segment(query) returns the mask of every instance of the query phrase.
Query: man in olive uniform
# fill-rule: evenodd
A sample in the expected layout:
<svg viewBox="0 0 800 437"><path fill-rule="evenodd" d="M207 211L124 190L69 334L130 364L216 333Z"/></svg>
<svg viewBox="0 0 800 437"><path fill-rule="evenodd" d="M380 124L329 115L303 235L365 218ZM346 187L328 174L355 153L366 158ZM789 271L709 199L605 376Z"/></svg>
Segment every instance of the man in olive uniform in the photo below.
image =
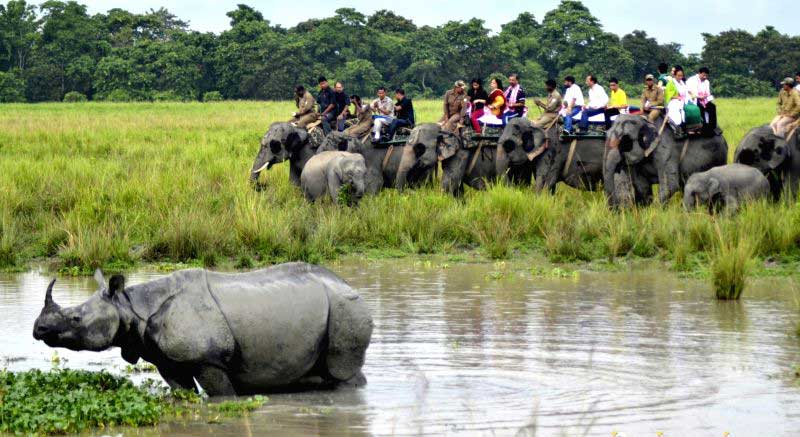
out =
<svg viewBox="0 0 800 437"><path fill-rule="evenodd" d="M297 108L297 112L294 112L292 118L288 121L299 128L304 128L309 124L317 120L318 116L315 110L315 100L311 93L306 90L304 86L299 85L295 87L295 103Z"/></svg>
<svg viewBox="0 0 800 437"><path fill-rule="evenodd" d="M465 92L466 85L464 81L460 80L455 83L454 88L447 91L444 97L444 112L439 124L442 125L442 129L456 134L461 124L462 126L465 108Z"/></svg>
<svg viewBox="0 0 800 437"><path fill-rule="evenodd" d="M771 123L772 131L778 136L785 137L800 117L800 94L794 87L795 84L793 79L787 77L781 82L782 88L779 94L778 105L778 114Z"/></svg>
<svg viewBox="0 0 800 437"><path fill-rule="evenodd" d="M654 75L648 74L645 78L645 84L642 95L641 102L641 108L651 122L655 122L663 113L665 101L664 90L656 84Z"/></svg>
<svg viewBox="0 0 800 437"><path fill-rule="evenodd" d="M546 103L538 99L534 99L534 103L544 111L542 115L532 123L535 127L544 128L552 125L554 121L558 118L558 114L562 104L562 96L557 90L556 80L550 79L545 82L545 88L548 94Z"/></svg>

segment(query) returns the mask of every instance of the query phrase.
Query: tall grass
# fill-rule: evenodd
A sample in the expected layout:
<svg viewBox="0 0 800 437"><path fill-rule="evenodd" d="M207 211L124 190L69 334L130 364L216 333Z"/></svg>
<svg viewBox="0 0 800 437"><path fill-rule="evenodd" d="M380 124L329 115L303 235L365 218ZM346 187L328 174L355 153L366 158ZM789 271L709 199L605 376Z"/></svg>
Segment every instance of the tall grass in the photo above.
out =
<svg viewBox="0 0 800 437"><path fill-rule="evenodd" d="M738 230L723 232L719 224L715 224L717 239L715 248L711 251L710 268L713 286L717 299L724 300L738 300L745 288L749 274L752 268L752 259L754 251L754 245L747 234Z"/></svg>
<svg viewBox="0 0 800 437"><path fill-rule="evenodd" d="M290 102L224 102L211 105L184 103L2 105L0 123L0 267L22 264L39 257L54 257L67 266L86 269L105 265L130 266L140 262L198 260L209 266L225 260L240 260L243 265L289 260L319 261L352 252L383 251L395 254L441 253L476 249L490 258L506 258L520 251L541 251L554 261L658 257L672 262L676 269L690 269L697 259L707 259L719 246L710 215L684 213L678 198L666 205L617 212L608 210L602 193L585 193L560 185L555 196L497 184L484 192L467 191L463 199L454 199L431 187L399 193L391 189L365 199L353 209L329 203L307 205L298 189L289 184L287 165L278 165L261 177L268 189L255 193L246 180L262 134L272 122L284 119L292 110ZM738 216L719 218L722 229L740 229L752 238L754 256L799 256L800 208L791 202L778 204L758 203L745 207ZM766 98L745 101L720 100L720 121L732 150L748 129L770 120L774 103ZM439 101L416 101L415 108L421 122L438 119Z"/></svg>

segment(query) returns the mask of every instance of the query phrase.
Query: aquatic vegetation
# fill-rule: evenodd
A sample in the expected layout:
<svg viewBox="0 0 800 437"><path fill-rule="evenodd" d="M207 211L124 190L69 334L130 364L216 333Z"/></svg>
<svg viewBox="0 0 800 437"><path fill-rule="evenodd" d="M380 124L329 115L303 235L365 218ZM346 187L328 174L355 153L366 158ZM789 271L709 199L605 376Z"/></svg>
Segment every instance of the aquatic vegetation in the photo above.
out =
<svg viewBox="0 0 800 437"><path fill-rule="evenodd" d="M132 426L146 426L156 424L168 412L168 404L159 397L133 385L129 380L103 372L96 373L64 369L48 372L36 370L20 373L0 371L0 432L32 434L53 434L75 433L85 429L119 425Z"/></svg>
<svg viewBox="0 0 800 437"><path fill-rule="evenodd" d="M0 160L0 268L15 268L41 258L53 258L65 275L89 275L97 266L121 270L146 262L166 271L187 267L226 265L243 269L289 260L317 262L355 253L397 257L433 253L457 256L470 250L488 259L506 259L530 251L544 254L553 262L604 260L615 263L621 258L657 258L672 264L674 270L689 271L703 267L719 244L709 214L684 212L678 197L665 205L609 212L602 192L585 193L560 184L555 195L497 184L480 193L468 188L462 200L445 195L434 185L399 193L392 189L363 199L357 208L341 208L326 202L308 205L299 189L290 184L285 163L261 174L265 189L257 193L248 184L247 175L260 139L268 125L291 111L291 102L257 102L110 104L88 102L80 105L46 104L5 106L0 118L0 139L6 159ZM740 229L751 238L754 257L800 260L800 206L793 202L761 202L745 206L738 215L716 219L724 229ZM774 106L771 99L750 99L744 114L740 100L719 100L719 113L732 156L736 144L749 128L769 121ZM439 101L419 101L414 101L419 120L432 121L438 117Z"/></svg>
<svg viewBox="0 0 800 437"><path fill-rule="evenodd" d="M718 223L716 229L718 238L716 246L711 253L710 268L713 286L717 299L726 300L735 300L739 299L746 285L747 279L752 269L753 245L747 235L734 232L723 233Z"/></svg>
<svg viewBox="0 0 800 437"><path fill-rule="evenodd" d="M0 432L18 434L70 434L93 428L104 428L118 426L138 427L155 425L165 420L183 417L241 417L265 405L269 399L264 396L256 396L244 399L209 402L193 391L183 390L170 390L149 379L141 386L136 386L126 378L105 372L93 372L63 369L56 369L48 372L37 370L16 373L7 371L0 371ZM135 366L135 370L125 369L130 373L149 371L148 366Z"/></svg>

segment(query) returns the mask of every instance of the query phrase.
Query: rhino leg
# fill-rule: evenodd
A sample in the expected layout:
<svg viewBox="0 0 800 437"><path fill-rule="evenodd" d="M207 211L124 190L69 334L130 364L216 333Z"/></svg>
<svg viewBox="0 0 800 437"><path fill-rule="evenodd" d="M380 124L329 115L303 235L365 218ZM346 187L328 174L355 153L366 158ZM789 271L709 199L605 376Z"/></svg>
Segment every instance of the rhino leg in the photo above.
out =
<svg viewBox="0 0 800 437"><path fill-rule="evenodd" d="M198 370L196 378L199 384L211 397L224 396L235 396L237 393L226 371L214 366L208 365L202 365Z"/></svg>
<svg viewBox="0 0 800 437"><path fill-rule="evenodd" d="M193 378L189 372L170 367L163 366L157 366L157 368L159 373L171 389L175 390L179 389L197 392L197 387Z"/></svg>

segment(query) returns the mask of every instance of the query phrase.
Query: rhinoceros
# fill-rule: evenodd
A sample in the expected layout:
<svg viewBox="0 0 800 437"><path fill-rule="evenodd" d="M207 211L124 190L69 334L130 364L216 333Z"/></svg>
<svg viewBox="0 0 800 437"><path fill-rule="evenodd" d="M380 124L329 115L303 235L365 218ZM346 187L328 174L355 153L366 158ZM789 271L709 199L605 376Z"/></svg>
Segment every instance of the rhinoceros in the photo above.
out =
<svg viewBox="0 0 800 437"><path fill-rule="evenodd" d="M47 288L44 307L34 325L33 336L50 346L77 350L101 351L116 346L126 361L135 364L140 358L155 365L163 378L171 387L196 390L195 380L209 396L244 395L278 390L308 382L361 385L366 382L361 370L373 328L371 314L362 298L345 282L327 269L303 263L289 263L247 273L229 274L196 269L179 271L165 277L142 284L126 287L123 275L113 275L107 283L99 270L94 274L100 289L82 305L62 309L52 298L53 280Z"/></svg>

